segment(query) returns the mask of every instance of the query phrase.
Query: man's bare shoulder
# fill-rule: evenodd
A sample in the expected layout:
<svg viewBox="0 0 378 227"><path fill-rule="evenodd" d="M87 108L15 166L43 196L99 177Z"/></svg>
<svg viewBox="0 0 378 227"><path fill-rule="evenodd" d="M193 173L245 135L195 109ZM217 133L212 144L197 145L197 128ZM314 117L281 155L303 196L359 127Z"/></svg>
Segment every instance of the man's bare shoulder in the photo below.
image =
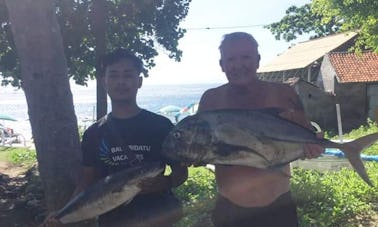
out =
<svg viewBox="0 0 378 227"><path fill-rule="evenodd" d="M218 99L216 98L220 96L218 95L224 94L224 92L226 85L221 85L221 86L213 88L211 88L205 91L202 96L201 99L202 100L209 100L207 99L213 100L211 101Z"/></svg>
<svg viewBox="0 0 378 227"><path fill-rule="evenodd" d="M207 90L204 92L203 96L211 96L219 94L219 93L224 91L226 87L226 84L213 88L211 88Z"/></svg>
<svg viewBox="0 0 378 227"><path fill-rule="evenodd" d="M201 98L199 107L199 111L214 109L218 106L221 99L220 97L223 97L226 86L227 85L221 85L221 86L209 89L204 92Z"/></svg>

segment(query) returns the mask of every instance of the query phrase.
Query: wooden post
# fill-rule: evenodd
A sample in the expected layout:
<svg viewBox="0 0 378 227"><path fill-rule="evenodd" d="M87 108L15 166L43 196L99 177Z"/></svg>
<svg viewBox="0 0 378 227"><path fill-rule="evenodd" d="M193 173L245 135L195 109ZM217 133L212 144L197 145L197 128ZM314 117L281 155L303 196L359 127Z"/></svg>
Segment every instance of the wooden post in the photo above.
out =
<svg viewBox="0 0 378 227"><path fill-rule="evenodd" d="M341 117L340 104L336 104L337 121L338 123L338 129L340 142L343 143L343 137L342 124Z"/></svg>

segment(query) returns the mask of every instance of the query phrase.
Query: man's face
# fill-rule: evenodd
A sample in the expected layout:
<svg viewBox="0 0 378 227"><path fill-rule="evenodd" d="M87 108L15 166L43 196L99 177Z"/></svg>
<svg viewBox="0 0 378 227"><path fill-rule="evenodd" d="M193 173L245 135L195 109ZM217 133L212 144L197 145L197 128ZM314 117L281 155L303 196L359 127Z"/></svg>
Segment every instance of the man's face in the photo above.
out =
<svg viewBox="0 0 378 227"><path fill-rule="evenodd" d="M138 89L142 86L142 78L137 70L134 65L133 62L127 59L121 59L121 60L113 64L106 67L104 79L104 86L110 98L114 101L135 101Z"/></svg>
<svg viewBox="0 0 378 227"><path fill-rule="evenodd" d="M238 85L244 85L249 83L253 81L257 78L256 73L259 66L260 57L258 53L257 48L251 41L243 39L239 39L241 40L229 41L224 44L221 53L221 58L220 63L222 70L226 75L228 80L231 84Z"/></svg>

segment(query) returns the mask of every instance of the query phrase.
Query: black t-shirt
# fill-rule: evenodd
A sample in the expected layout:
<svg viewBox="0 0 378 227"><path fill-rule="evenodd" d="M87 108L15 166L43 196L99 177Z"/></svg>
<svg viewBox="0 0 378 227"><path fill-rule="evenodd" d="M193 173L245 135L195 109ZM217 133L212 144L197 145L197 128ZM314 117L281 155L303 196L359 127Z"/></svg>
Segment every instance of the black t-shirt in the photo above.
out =
<svg viewBox="0 0 378 227"><path fill-rule="evenodd" d="M89 127L84 133L82 143L83 161L83 165L93 167L97 170L101 177L109 175L120 170L148 162L161 162L162 166L166 163L161 154L161 144L173 126L170 120L160 115L150 112L146 110L142 110L139 114L131 118L125 119L119 119L112 117L111 113L107 115Z"/></svg>

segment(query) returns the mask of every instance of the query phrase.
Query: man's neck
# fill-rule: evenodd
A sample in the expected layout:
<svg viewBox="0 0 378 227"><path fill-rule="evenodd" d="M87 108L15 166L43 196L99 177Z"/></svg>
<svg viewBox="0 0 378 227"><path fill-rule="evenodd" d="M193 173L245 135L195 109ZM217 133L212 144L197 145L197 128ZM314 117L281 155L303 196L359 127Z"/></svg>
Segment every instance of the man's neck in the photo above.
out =
<svg viewBox="0 0 378 227"><path fill-rule="evenodd" d="M138 114L141 110L141 108L135 103L117 102L112 102L112 115L117 118L129 118L134 116Z"/></svg>

